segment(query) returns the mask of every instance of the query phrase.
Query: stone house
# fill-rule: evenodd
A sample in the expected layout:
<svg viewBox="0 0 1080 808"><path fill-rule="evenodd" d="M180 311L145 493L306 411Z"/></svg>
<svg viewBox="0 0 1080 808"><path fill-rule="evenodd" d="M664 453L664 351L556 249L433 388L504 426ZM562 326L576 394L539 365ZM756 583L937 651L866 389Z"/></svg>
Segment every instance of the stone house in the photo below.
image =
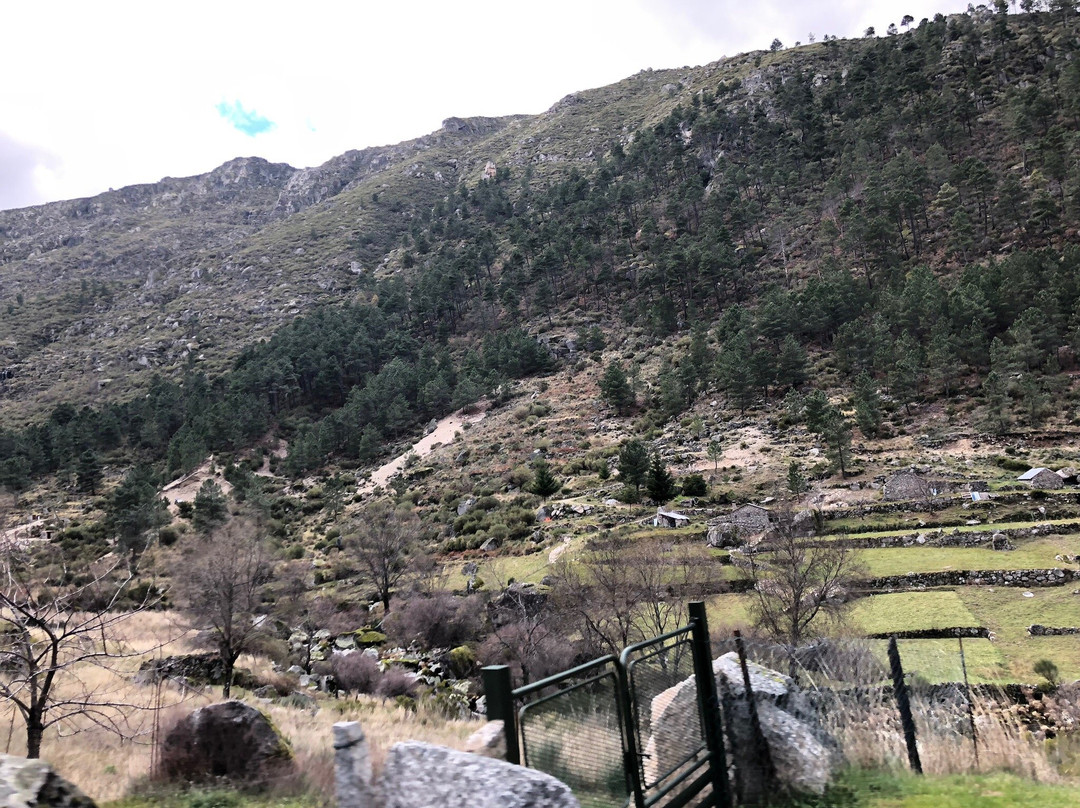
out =
<svg viewBox="0 0 1080 808"><path fill-rule="evenodd" d="M683 514L672 511L667 511L662 508L658 508L652 523L654 527L678 528L688 526L690 522L690 518Z"/></svg>
<svg viewBox="0 0 1080 808"><path fill-rule="evenodd" d="M762 533L771 527L770 513L767 508L754 504L746 504L734 510L725 520L735 525L740 534Z"/></svg>
<svg viewBox="0 0 1080 808"><path fill-rule="evenodd" d="M1018 481L1028 482L1032 489L1054 490L1063 488L1065 483L1062 477L1055 472L1046 468L1040 467L1031 469L1018 477Z"/></svg>
<svg viewBox="0 0 1080 808"><path fill-rule="evenodd" d="M902 501L923 499L931 494L930 483L924 478L913 472L899 472L887 478L882 487L883 499L887 501Z"/></svg>

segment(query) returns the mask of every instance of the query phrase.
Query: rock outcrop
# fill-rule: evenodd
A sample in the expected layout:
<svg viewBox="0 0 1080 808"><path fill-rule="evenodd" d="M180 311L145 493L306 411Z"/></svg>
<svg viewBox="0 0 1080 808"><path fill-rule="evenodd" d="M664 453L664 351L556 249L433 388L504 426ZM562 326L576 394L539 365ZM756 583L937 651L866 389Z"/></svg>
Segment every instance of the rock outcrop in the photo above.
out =
<svg viewBox="0 0 1080 808"><path fill-rule="evenodd" d="M745 801L757 799L778 786L789 791L822 793L840 761L833 742L816 724L810 704L789 677L751 662L748 667L759 723L775 769L775 784L771 774L760 765L741 669L733 651L714 660L713 671L724 706L724 717L734 753L731 763L737 776L732 778ZM695 734L699 725L696 682L692 677L657 695L651 705L651 734L644 751L646 780L651 781L673 769L698 743Z"/></svg>
<svg viewBox="0 0 1080 808"><path fill-rule="evenodd" d="M39 759L30 759L8 755L0 755L0 806L7 808L95 808L95 803L75 786L55 773L47 762Z"/></svg>
<svg viewBox="0 0 1080 808"><path fill-rule="evenodd" d="M293 756L288 743L268 718L254 708L235 699L198 709L177 723L165 737L160 756L160 774L171 780L196 781L214 778L224 778L239 782L257 783L289 776L294 770Z"/></svg>

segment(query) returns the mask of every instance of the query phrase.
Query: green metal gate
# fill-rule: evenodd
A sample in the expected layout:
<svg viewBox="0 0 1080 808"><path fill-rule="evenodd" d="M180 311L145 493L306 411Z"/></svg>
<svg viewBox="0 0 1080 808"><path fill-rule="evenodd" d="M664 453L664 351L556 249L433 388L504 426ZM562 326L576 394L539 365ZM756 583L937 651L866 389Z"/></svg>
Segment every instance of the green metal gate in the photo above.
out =
<svg viewBox="0 0 1080 808"><path fill-rule="evenodd" d="M719 702L713 675L704 602L691 602L689 625L625 649L620 657L606 656L521 688L511 689L509 668L493 665L483 670L489 719L505 721L508 760L550 773L570 786L584 808L713 806L731 808Z"/></svg>

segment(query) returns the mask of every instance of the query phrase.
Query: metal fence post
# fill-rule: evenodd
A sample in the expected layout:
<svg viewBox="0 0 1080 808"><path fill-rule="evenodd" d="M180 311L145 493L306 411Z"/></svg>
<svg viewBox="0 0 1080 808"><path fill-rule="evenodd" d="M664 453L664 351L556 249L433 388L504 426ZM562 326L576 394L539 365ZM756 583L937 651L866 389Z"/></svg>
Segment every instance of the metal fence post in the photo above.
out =
<svg viewBox="0 0 1080 808"><path fill-rule="evenodd" d="M705 604L702 600L689 603L689 613L691 620L694 669L699 698L702 709L705 741L711 757L712 777L712 786L719 808L730 808L732 804L728 775L720 707L715 680L712 669L712 657Z"/></svg>
<svg viewBox="0 0 1080 808"><path fill-rule="evenodd" d="M495 665L482 668L482 680L486 702L487 720L503 720L506 745L506 758L508 762L520 765L520 756L516 715L513 698L513 691L509 667L504 665Z"/></svg>
<svg viewBox="0 0 1080 808"><path fill-rule="evenodd" d="M921 775L923 772L917 747L916 732L903 670L897 644L896 635L890 638L888 648L888 654L894 691L904 733L905 742L912 771Z"/></svg>

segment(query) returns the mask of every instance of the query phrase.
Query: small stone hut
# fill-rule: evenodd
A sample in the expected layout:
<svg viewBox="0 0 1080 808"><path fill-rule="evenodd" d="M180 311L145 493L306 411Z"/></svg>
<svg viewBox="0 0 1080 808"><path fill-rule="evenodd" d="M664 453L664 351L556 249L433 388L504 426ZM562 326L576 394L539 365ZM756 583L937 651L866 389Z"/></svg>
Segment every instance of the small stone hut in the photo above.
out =
<svg viewBox="0 0 1080 808"><path fill-rule="evenodd" d="M667 511L662 508L658 508L653 520L652 524L656 527L676 528L689 526L690 518L683 514L672 511Z"/></svg>
<svg viewBox="0 0 1080 808"><path fill-rule="evenodd" d="M725 520L735 525L740 534L747 534L764 532L771 527L770 513L767 508L754 504L747 504L735 509Z"/></svg>
<svg viewBox="0 0 1080 808"><path fill-rule="evenodd" d="M1040 467L1031 469L1018 477L1019 481L1027 482L1032 489L1054 490L1063 488L1065 483L1062 477L1050 469Z"/></svg>
<svg viewBox="0 0 1080 808"><path fill-rule="evenodd" d="M887 478L882 487L883 499L887 501L896 501L917 500L926 497L930 492L930 484L926 479L913 472L899 472Z"/></svg>

